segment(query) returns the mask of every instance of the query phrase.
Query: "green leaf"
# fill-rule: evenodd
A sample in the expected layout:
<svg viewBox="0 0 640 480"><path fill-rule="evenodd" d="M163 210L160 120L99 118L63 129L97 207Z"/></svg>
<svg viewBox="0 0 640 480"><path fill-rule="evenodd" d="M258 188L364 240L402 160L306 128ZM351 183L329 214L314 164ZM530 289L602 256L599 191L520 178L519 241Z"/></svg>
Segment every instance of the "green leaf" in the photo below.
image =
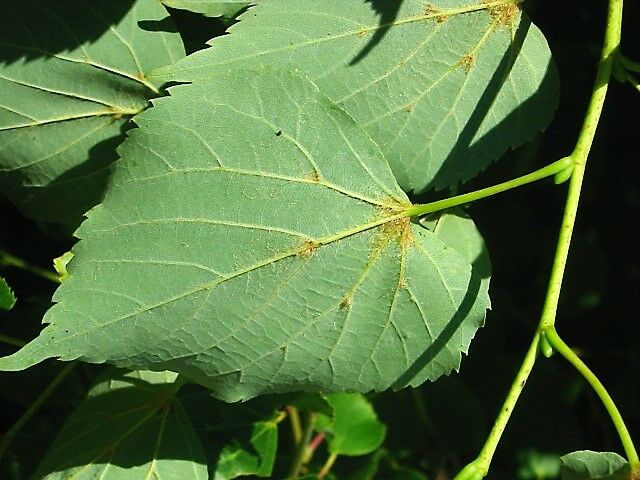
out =
<svg viewBox="0 0 640 480"><path fill-rule="evenodd" d="M12 290L4 278L0 276L0 310L8 310L12 309L16 302L16 298Z"/></svg>
<svg viewBox="0 0 640 480"><path fill-rule="evenodd" d="M50 357L112 363L120 366L174 370L210 388L216 396L231 402L267 393L294 391L377 391L419 384L457 369L477 329L482 325L489 302L486 286L467 260L426 228L411 222L406 213L411 205L395 180L376 144L343 112L302 75L267 69L218 72L210 82L171 88L172 97L154 100L155 107L137 117L138 126L120 150L121 156L103 203L91 211L80 229L68 277L54 296L55 305L44 317L49 325L39 337L13 356L0 359L0 370L22 369ZM244 85L244 90L229 89L228 85Z"/></svg>
<svg viewBox="0 0 640 480"><path fill-rule="evenodd" d="M214 399L207 390L195 385L191 385L182 389L178 395L188 414L194 423L195 429L202 441L209 459L210 468L214 478L219 480L235 478L245 475L268 477L272 474L278 442L278 433L277 424L280 418L277 409L282 408L286 399L275 396L266 396L239 404L227 404Z"/></svg>
<svg viewBox="0 0 640 480"><path fill-rule="evenodd" d="M212 17L220 17L233 18L250 3L246 1L228 0L161 0L165 6L180 9L186 10Z"/></svg>
<svg viewBox="0 0 640 480"><path fill-rule="evenodd" d="M118 1L106 0L81 1L69 0L8 0L3 3L3 14L0 18L0 189L28 216L39 220L78 224L83 213L99 201L109 174L109 166L117 157L114 149L124 139L123 132L130 117L144 109L150 97L157 96L160 82L148 80L145 75L153 69L173 63L185 55L179 34L162 31L173 27L165 9L155 0Z"/></svg>
<svg viewBox="0 0 640 480"><path fill-rule="evenodd" d="M257 422L253 427L249 444L234 442L225 446L222 451L216 469L214 479L219 480L233 479L245 475L254 475L260 477L269 477L272 472L277 448L278 434L276 422Z"/></svg>
<svg viewBox="0 0 640 480"><path fill-rule="evenodd" d="M482 237L470 216L462 208L455 208L451 210L420 218L420 224L433 231L445 244L454 249L459 253L473 265L474 269L483 280L488 283L491 273L491 263L488 250Z"/></svg>
<svg viewBox="0 0 640 480"><path fill-rule="evenodd" d="M576 451L561 457L562 465L560 473L563 480L629 480L630 470L628 462L618 454L610 452Z"/></svg>
<svg viewBox="0 0 640 480"><path fill-rule="evenodd" d="M67 265L73 257L73 253L68 251L59 257L53 259L54 268L59 277L61 283L63 281L69 276L67 269Z"/></svg>
<svg viewBox="0 0 640 480"><path fill-rule="evenodd" d="M325 395L317 393L304 393L294 396L293 398L288 404L298 409L299 411L321 413L328 417L333 417L333 408Z"/></svg>
<svg viewBox="0 0 640 480"><path fill-rule="evenodd" d="M433 187L442 188L473 177L507 150L530 139L549 123L557 104L557 75L545 37L512 0L470 3L466 0L408 0L393 2L376 2L333 0L263 0L239 17L240 22L230 29L230 34L210 40L210 47L152 74L152 78L188 82L204 81L217 70L263 64L288 68L297 67L306 72L331 99L347 111L382 148L403 190L420 192Z"/></svg>
<svg viewBox="0 0 640 480"><path fill-rule="evenodd" d="M338 393L325 396L333 408L333 418L328 422L319 422L326 424L331 435L328 440L329 451L333 454L352 456L366 455L376 450L383 443L386 433L386 427L378 419L370 402L362 394Z"/></svg>
<svg viewBox="0 0 640 480"><path fill-rule="evenodd" d="M102 376L64 426L49 452L38 469L35 478L50 480L73 478L77 480L100 478L104 480L145 480L151 478L169 478L208 479L207 467L202 448L189 419L175 395L176 389L174 382L177 374L166 372L127 372L111 370Z"/></svg>
<svg viewBox="0 0 640 480"><path fill-rule="evenodd" d="M518 461L517 480L534 480L557 479L560 472L561 465L561 461L557 454L545 453L539 452L535 450L526 450L520 452L518 456Z"/></svg>

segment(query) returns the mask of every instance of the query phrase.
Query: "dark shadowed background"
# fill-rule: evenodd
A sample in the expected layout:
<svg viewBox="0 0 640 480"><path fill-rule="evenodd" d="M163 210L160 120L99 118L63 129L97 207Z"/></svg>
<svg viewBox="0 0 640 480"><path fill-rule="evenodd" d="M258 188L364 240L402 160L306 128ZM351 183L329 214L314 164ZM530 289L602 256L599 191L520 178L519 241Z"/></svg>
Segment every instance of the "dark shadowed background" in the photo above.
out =
<svg viewBox="0 0 640 480"><path fill-rule="evenodd" d="M412 390L377 395L375 402L380 417L390 427L386 447L405 463L427 471L434 480L444 480L477 454L530 341L542 307L567 189L548 180L479 202L468 208L486 239L493 262L492 311L463 362L461 374ZM640 143L640 93L630 86L613 82L590 158L576 230L557 319L557 330L602 379L619 406L635 440L640 441ZM617 436L598 400L579 376L557 355L548 360L541 357L499 447L489 479L542 479L554 469L554 458L578 448L622 452ZM521 175L567 155L575 143L590 94L604 27L606 1L558 1L528 0L525 8L548 38L561 78L561 104L554 121L536 140L507 155L463 188L467 191ZM101 367L87 365L77 369L18 437L0 469L1 479L16 480L26 478L46 451L55 433ZM0 247L45 268L72 245L64 232L26 220L5 200L0 198ZM4 268L0 270L13 286L20 301L14 310L0 318L3 333L26 339L35 336L53 289L51 284L19 270ZM50 361L23 373L0 374L0 432L10 427L61 367ZM172 10L180 31L186 33L187 52L201 48L214 32L220 34L225 27L218 21ZM640 59L640 3L629 0L626 4L622 49L632 59ZM350 466L346 459L336 466L336 474ZM0 354L10 353L12 347L0 346Z"/></svg>

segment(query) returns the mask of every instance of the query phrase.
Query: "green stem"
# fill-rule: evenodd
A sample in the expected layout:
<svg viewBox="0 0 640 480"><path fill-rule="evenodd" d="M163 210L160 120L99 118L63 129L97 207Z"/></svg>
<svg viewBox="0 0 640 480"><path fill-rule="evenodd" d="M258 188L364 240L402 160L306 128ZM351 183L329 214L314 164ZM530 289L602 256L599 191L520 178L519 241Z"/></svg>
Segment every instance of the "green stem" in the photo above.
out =
<svg viewBox="0 0 640 480"><path fill-rule="evenodd" d="M592 145L596 130L602 111L616 55L620 42L623 4L623 0L610 0L607 19L607 25L602 53L593 91L582 128L574 150L570 156L574 162L574 166L570 182L563 219L550 280L540 325L543 330L554 325L561 288L573 231L575 223L588 155Z"/></svg>
<svg viewBox="0 0 640 480"><path fill-rule="evenodd" d="M0 459L3 457L15 437L40 408L44 403L53 393L63 381L72 371L76 367L77 363L69 363L59 372L44 390L29 407L25 412L4 434L0 443Z"/></svg>
<svg viewBox="0 0 640 480"><path fill-rule="evenodd" d="M290 421L293 439L296 445L300 443L303 435L302 430L300 417L299 412L297 408L292 406L288 406L287 410Z"/></svg>
<svg viewBox="0 0 640 480"><path fill-rule="evenodd" d="M0 265L3 266L13 267L27 271L47 280L57 283L60 283L59 277L55 272L32 265L24 260L0 249Z"/></svg>
<svg viewBox="0 0 640 480"><path fill-rule="evenodd" d="M467 193L425 204L414 205L406 210L407 216L419 216L447 209L468 203L494 195L524 185L549 177L553 176L572 166L572 161L570 157L565 157L542 168L526 175L492 186Z"/></svg>
<svg viewBox="0 0 640 480"><path fill-rule="evenodd" d="M527 380L535 364L539 348L540 335L536 334L527 352L519 370L512 384L498 416L495 421L491 431L481 451L477 458L473 463L477 469L481 472L483 478L488 473L493 456L516 404L523 390ZM456 476L454 480L461 480Z"/></svg>
<svg viewBox="0 0 640 480"><path fill-rule="evenodd" d="M24 340L19 339L0 333L0 342L3 343L14 346L19 347L25 346L27 342L23 341Z"/></svg>
<svg viewBox="0 0 640 480"><path fill-rule="evenodd" d="M329 473L339 455L335 453L331 453L327 460L318 473L317 476L318 479L322 479Z"/></svg>
<svg viewBox="0 0 640 480"><path fill-rule="evenodd" d="M553 326L543 332L549 342L565 359L571 363L586 380L601 400L605 408L609 414L616 429L619 435L628 460L632 468L636 468L640 464L640 460L628 430L622 417L618 409L604 386L592 371L588 367L564 341L560 337Z"/></svg>
<svg viewBox="0 0 640 480"><path fill-rule="evenodd" d="M298 442L296 449L296 453L289 472L288 479L297 479L299 476L304 464L304 460L307 447L312 437L315 420L313 412L309 412L305 416L304 430L303 430L300 442Z"/></svg>
<svg viewBox="0 0 640 480"><path fill-rule="evenodd" d="M609 82L620 41L623 5L623 0L610 0L608 8L607 24L600 62L592 94L583 125L574 149L569 158L573 166L562 224L546 297L538 330L525 357L524 361L511 387L510 391L482 450L477 459L465 467L455 479L477 478L478 472L484 477L488 472L492 458L517 400L524 387L534 365L543 332L552 331L554 327L559 298L578 207L588 154L591 148L604 103ZM630 459L637 459L637 455L630 455ZM599 383L594 375L593 379Z"/></svg>

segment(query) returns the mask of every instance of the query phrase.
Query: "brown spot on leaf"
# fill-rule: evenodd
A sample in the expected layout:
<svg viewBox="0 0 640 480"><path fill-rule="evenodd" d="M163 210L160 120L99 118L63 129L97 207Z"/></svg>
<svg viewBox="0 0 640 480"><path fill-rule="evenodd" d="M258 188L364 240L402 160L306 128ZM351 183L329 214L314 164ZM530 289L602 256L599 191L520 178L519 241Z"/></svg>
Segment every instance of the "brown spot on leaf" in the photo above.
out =
<svg viewBox="0 0 640 480"><path fill-rule="evenodd" d="M344 297L339 306L340 308L341 309L346 309L350 308L351 304L352 304L352 300L351 296Z"/></svg>
<svg viewBox="0 0 640 480"><path fill-rule="evenodd" d="M307 258L313 255L317 249L319 245L319 244L310 239L306 239L303 244L302 248L298 255Z"/></svg>
<svg viewBox="0 0 640 480"><path fill-rule="evenodd" d="M403 248L407 248L413 243L413 239L411 231L411 219L408 217L402 217L386 223L382 226L383 235L385 239L395 239L400 242Z"/></svg>
<svg viewBox="0 0 640 480"><path fill-rule="evenodd" d="M321 181L321 177L318 171L314 169L311 174L308 175L307 178L312 181L315 182L319 182Z"/></svg>
<svg viewBox="0 0 640 480"><path fill-rule="evenodd" d="M356 36L360 38L366 37L369 33L369 31L365 29L361 29L356 32Z"/></svg>
<svg viewBox="0 0 640 480"><path fill-rule="evenodd" d="M465 73L469 73L475 61L475 57L471 54L470 54L463 56L464 57L460 60L460 64L463 68L465 72Z"/></svg>
<svg viewBox="0 0 640 480"><path fill-rule="evenodd" d="M520 10L517 4L510 3L512 4L507 4L495 6L488 9L490 15L494 23L500 26L510 26L517 20Z"/></svg>
<svg viewBox="0 0 640 480"><path fill-rule="evenodd" d="M433 19L439 23L443 22L447 19L447 15L441 13L441 12L438 8L431 4L427 4L423 10L425 16Z"/></svg>

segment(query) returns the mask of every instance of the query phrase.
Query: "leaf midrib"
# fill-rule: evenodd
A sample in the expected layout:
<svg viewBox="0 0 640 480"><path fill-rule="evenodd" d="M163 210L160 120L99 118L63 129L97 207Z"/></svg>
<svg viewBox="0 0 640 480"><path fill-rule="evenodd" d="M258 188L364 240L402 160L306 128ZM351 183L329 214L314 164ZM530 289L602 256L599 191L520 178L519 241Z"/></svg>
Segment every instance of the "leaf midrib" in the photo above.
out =
<svg viewBox="0 0 640 480"><path fill-rule="evenodd" d="M235 271L222 278L201 284L194 288L152 305L93 327L68 335L61 340L57 340L50 342L46 345L35 350L34 353L49 349L53 345L67 342L78 336L107 327L111 325L166 305L203 291L213 289L226 282L261 268L291 257L303 254L309 250L309 245L303 244L298 247L249 266ZM370 222L346 229L341 232L313 241L315 249L383 225L390 222L406 218L408 208L405 207L400 213L385 216Z"/></svg>

